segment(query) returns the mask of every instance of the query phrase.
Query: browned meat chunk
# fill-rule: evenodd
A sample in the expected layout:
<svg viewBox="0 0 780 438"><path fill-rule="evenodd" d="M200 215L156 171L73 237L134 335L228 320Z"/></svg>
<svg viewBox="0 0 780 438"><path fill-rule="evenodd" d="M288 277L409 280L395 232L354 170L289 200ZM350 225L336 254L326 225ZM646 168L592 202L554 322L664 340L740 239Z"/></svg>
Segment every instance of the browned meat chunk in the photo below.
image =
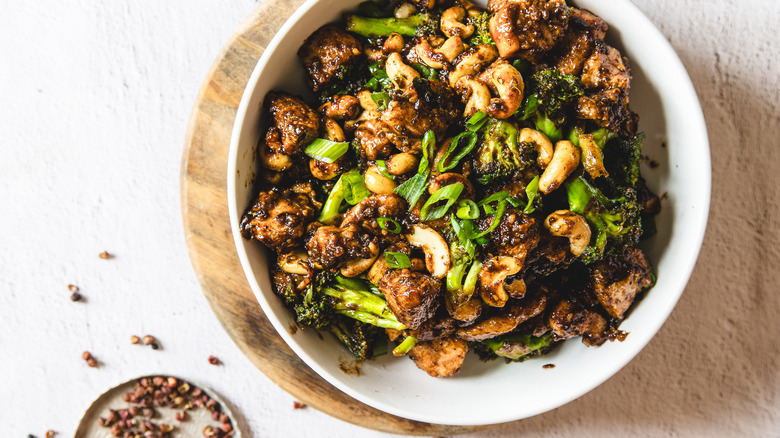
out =
<svg viewBox="0 0 780 438"><path fill-rule="evenodd" d="M603 40L609 26L599 17L583 9L572 8L567 32L559 46L557 60L555 64L556 68L564 74L570 74L579 76L586 61L590 57L597 40Z"/></svg>
<svg viewBox="0 0 780 438"><path fill-rule="evenodd" d="M260 192L255 203L243 216L240 225L241 232L244 238L258 240L274 251L279 252L298 246L302 243L306 225L313 218L315 211L308 196L288 190L280 191L272 190Z"/></svg>
<svg viewBox="0 0 780 438"><path fill-rule="evenodd" d="M594 293L599 302L612 317L622 319L625 313L630 307L638 293L652 284L652 278L647 258L639 248L627 248L621 255L599 262L594 266L592 274L592 285Z"/></svg>
<svg viewBox="0 0 780 438"><path fill-rule="evenodd" d="M455 374L460 371L468 351L468 345L465 341L455 338L444 338L442 339L420 342L410 350L409 355L417 367L424 371L433 377L447 377Z"/></svg>
<svg viewBox="0 0 780 438"><path fill-rule="evenodd" d="M586 95L579 98L576 109L577 117L586 120L591 120L599 125L612 131L621 133L623 135L635 135L638 120L638 116L629 109L628 104L628 93L618 88L611 88Z"/></svg>
<svg viewBox="0 0 780 438"><path fill-rule="evenodd" d="M378 285L379 289L384 295L391 310L401 323L412 329L418 328L435 313L439 305L439 297L441 290L441 285L439 281L427 275L407 269L392 269L383 276Z"/></svg>
<svg viewBox="0 0 780 438"><path fill-rule="evenodd" d="M363 229L375 235L385 237L397 237L399 235L382 229L378 224L377 219L383 217L389 218L400 221L406 211L406 201L398 195L392 194L388 195L382 194L366 197L344 214L343 220L341 226L358 225Z"/></svg>
<svg viewBox="0 0 780 438"><path fill-rule="evenodd" d="M563 299L552 311L549 318L549 322L555 339L560 340L566 339L582 335L584 343L589 346L602 345L608 338L608 329L606 319L597 313L587 309L580 305Z"/></svg>
<svg viewBox="0 0 780 438"><path fill-rule="evenodd" d="M568 27L569 13L568 8L564 0L515 0L509 1L491 2L488 7L495 11L490 21L490 33L502 58L519 57L532 62L537 62L560 41Z"/></svg>
<svg viewBox="0 0 780 438"><path fill-rule="evenodd" d="M336 120L351 120L357 117L361 109L359 99L353 96L337 94L333 96L324 104L319 109L320 113L325 117Z"/></svg>
<svg viewBox="0 0 780 438"><path fill-rule="evenodd" d="M455 333L456 327L456 321L450 318L434 316L426 321L419 327L416 329L409 331L409 334L420 341L426 341L441 338L451 337Z"/></svg>
<svg viewBox="0 0 780 438"><path fill-rule="evenodd" d="M368 160L372 160L384 159L388 157L393 153L394 147L393 141L394 139L394 133L390 127L385 123L377 119L361 122L355 131L355 139L357 143L360 155Z"/></svg>
<svg viewBox="0 0 780 438"><path fill-rule="evenodd" d="M361 44L355 37L333 25L325 25L317 30L305 40L298 53L301 58L306 71L309 84L313 91L317 92L323 90L335 80L345 78L349 72L351 66L360 59L363 49Z"/></svg>
<svg viewBox="0 0 780 438"><path fill-rule="evenodd" d="M538 295L540 296L527 300L513 303L503 308L500 314L485 319L469 327L459 329L457 332L458 337L470 341L479 341L492 338L502 334L508 333L514 330L522 323L538 315L545 310L547 299L546 295Z"/></svg>
<svg viewBox="0 0 780 438"><path fill-rule="evenodd" d="M372 258L378 250L377 238L354 224L345 227L321 226L315 229L307 243L309 258L313 265L328 270L334 270L340 267L348 260Z"/></svg>
<svg viewBox="0 0 780 438"><path fill-rule="evenodd" d="M525 275L527 281L532 281L538 278L546 277L553 272L560 269L566 268L571 261L575 258L569 250L570 245L568 239L560 237L553 236L548 233L541 233L539 243L536 248L532 251L527 261Z"/></svg>
<svg viewBox="0 0 780 438"><path fill-rule="evenodd" d="M623 57L618 50L597 40L593 53L585 62L581 78L583 85L588 89L598 89L617 88L628 91L630 87L630 74Z"/></svg>
<svg viewBox="0 0 780 438"><path fill-rule="evenodd" d="M451 299L447 299L445 302L448 312L453 319L466 323L470 323L476 320L482 314L482 302L477 298L473 298L461 304L455 303Z"/></svg>
<svg viewBox="0 0 780 438"><path fill-rule="evenodd" d="M266 143L272 151L291 156L301 152L304 147L317 138L320 126L319 116L315 111L299 98L283 92L273 92L268 94L265 103L267 110L271 114L272 125L266 135Z"/></svg>
<svg viewBox="0 0 780 438"><path fill-rule="evenodd" d="M528 253L536 247L540 238L538 227L534 219L524 214L521 209L511 208L507 208L498 225L492 232L488 234L489 242L487 248L488 252L503 256L510 256L515 258L521 266L523 264ZM481 230L488 229L493 219L492 216L486 216L480 219L479 224Z"/></svg>

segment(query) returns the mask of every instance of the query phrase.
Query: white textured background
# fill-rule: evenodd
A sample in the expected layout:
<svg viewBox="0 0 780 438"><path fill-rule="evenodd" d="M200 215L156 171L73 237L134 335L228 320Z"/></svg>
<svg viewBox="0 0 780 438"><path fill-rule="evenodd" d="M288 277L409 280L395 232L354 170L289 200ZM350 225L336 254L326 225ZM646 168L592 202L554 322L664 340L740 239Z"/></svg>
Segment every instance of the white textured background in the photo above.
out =
<svg viewBox="0 0 780 438"><path fill-rule="evenodd" d="M71 0L0 0L0 359L2 436L21 437L54 429L69 437L90 401L113 384L146 373L171 373L203 382L222 394L243 414L253 437L320 436L356 437L387 436L338 421L311 409L292 410L292 398L255 369L225 334L200 293L184 244L179 205L179 167L186 122L201 82L222 45L258 2L250 0ZM780 152L780 40L776 30L780 17L780 3L773 0L634 0L673 44L691 75L702 102L712 146L713 198L710 223L699 263L677 309L650 345L611 380L582 398L547 414L475 434L481 437L518 436L586 437L624 436L780 436L780 274ZM158 336L164 348L157 351L129 344L130 334ZM79 285L87 303L70 303L66 284ZM104 365L89 370L80 356L89 349ZM213 367L205 360L211 353L221 358L225 366ZM103 249L118 255L110 261L96 257Z"/></svg>

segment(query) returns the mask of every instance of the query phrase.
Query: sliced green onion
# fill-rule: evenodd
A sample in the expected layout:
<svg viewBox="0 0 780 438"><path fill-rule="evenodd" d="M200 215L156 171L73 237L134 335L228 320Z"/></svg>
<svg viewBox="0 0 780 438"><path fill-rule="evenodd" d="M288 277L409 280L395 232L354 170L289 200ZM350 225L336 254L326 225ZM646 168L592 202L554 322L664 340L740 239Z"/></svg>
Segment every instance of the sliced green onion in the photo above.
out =
<svg viewBox="0 0 780 438"><path fill-rule="evenodd" d="M477 219L479 216L479 209L476 203L473 200L465 199L460 201L459 202L459 207L456 213L456 216L461 219Z"/></svg>
<svg viewBox="0 0 780 438"><path fill-rule="evenodd" d="M479 207L496 201L500 201L504 200L509 197L509 192L507 191L502 191L493 194L482 200L478 203Z"/></svg>
<svg viewBox="0 0 780 438"><path fill-rule="evenodd" d="M482 111L478 111L466 121L466 128L470 131L474 132L479 130L487 121L487 114Z"/></svg>
<svg viewBox="0 0 780 438"><path fill-rule="evenodd" d="M421 209L420 214L422 221L428 221L438 219L444 216L452 205L456 202L464 187L462 183L454 183L438 189L426 202ZM445 205L434 205L441 201L446 201Z"/></svg>
<svg viewBox="0 0 780 438"><path fill-rule="evenodd" d="M498 204L495 210L493 219L490 225L486 230L482 232L477 234L473 234L468 237L471 239L478 239L483 237L494 230L498 225L506 209L507 203L505 198L498 201ZM476 233L475 229L472 233ZM479 240L478 243L483 244Z"/></svg>
<svg viewBox="0 0 780 438"><path fill-rule="evenodd" d="M461 159L471 152L477 143L478 137L474 132L467 131L459 134L452 140L448 149L437 165L437 169L440 173L454 168L457 166ZM458 147L462 143L465 145L455 152ZM454 153L453 157L449 160L447 159ZM464 139L465 143L460 140Z"/></svg>
<svg viewBox="0 0 780 438"><path fill-rule="evenodd" d="M343 185L344 195L344 199L346 199L349 204L354 205L372 194L365 186L364 177L356 170L352 170L342 175L341 181Z"/></svg>
<svg viewBox="0 0 780 438"><path fill-rule="evenodd" d="M407 336L393 351L393 356L402 356L408 353L417 343L418 339L412 336Z"/></svg>
<svg viewBox="0 0 780 438"><path fill-rule="evenodd" d="M376 163L377 168L381 174L388 178L393 179L395 178L387 171L386 161L384 160L377 160Z"/></svg>
<svg viewBox="0 0 780 438"><path fill-rule="evenodd" d="M528 202L526 206L523 211L526 214L530 214L534 212L535 208L533 202L538 193L539 177L538 175L532 179L526 187L525 191L528 199Z"/></svg>
<svg viewBox="0 0 780 438"><path fill-rule="evenodd" d="M374 103L378 106L377 110L380 111L386 109L391 99L389 94L385 92L375 92L371 94L371 98Z"/></svg>
<svg viewBox="0 0 780 438"><path fill-rule="evenodd" d="M384 253L385 259L389 266L394 269L403 269L411 267L411 262L408 256L404 253L388 251Z"/></svg>
<svg viewBox="0 0 780 438"><path fill-rule="evenodd" d="M513 207L519 207L523 202L522 198L516 197L510 197L506 198L507 202Z"/></svg>
<svg viewBox="0 0 780 438"><path fill-rule="evenodd" d="M381 217L377 219L380 228L386 231L398 234L402 231L401 224L391 218L385 217Z"/></svg>
<svg viewBox="0 0 780 438"><path fill-rule="evenodd" d="M350 317L364 323L374 325L383 328L389 328L397 330L402 330L406 329L406 326L396 320L391 320L384 318L378 317L372 313L349 309L342 309L337 306L335 310L336 313Z"/></svg>
<svg viewBox="0 0 780 438"><path fill-rule="evenodd" d="M429 157L431 157L435 154L436 141L434 132L432 130L428 130L424 135L422 142L422 149L423 153L422 158L419 164L418 173L422 173L428 170L429 166Z"/></svg>
<svg viewBox="0 0 780 438"><path fill-rule="evenodd" d="M349 147L349 142L336 142L328 140L322 138L318 138L311 143L305 150L305 154L314 159L328 163L332 163L346 153Z"/></svg>
<svg viewBox="0 0 780 438"><path fill-rule="evenodd" d="M478 275L482 267L482 263L479 261L475 261L471 266L466 277L464 281L463 290L464 295L467 295L469 299L473 294L476 288L476 284L478 279Z"/></svg>
<svg viewBox="0 0 780 438"><path fill-rule="evenodd" d="M333 187L321 211L318 221L325 224L328 224L338 216L341 205L344 199L343 182L343 174Z"/></svg>
<svg viewBox="0 0 780 438"><path fill-rule="evenodd" d="M409 205L409 210L411 211L427 188L428 179L430 175L430 171L427 168L424 172L418 173L411 178L395 188L394 193L406 199Z"/></svg>
<svg viewBox="0 0 780 438"><path fill-rule="evenodd" d="M491 206L488 204L486 204L482 206L482 207L485 213L489 215L494 213L495 211L495 209Z"/></svg>

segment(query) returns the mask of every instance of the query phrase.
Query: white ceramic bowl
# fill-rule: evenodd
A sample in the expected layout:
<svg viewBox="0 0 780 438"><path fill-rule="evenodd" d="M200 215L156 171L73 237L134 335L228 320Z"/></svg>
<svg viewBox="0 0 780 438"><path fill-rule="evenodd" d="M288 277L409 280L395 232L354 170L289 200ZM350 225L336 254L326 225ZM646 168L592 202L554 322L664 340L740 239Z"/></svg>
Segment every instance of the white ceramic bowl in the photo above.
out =
<svg viewBox="0 0 780 438"><path fill-rule="evenodd" d="M360 401L388 413L415 420L450 425L483 425L521 419L554 409L590 391L617 372L646 345L663 324L680 297L696 261L707 221L710 193L710 156L705 124L697 96L684 67L665 38L629 0L577 0L576 4L601 16L611 25L607 40L631 60L633 78L630 107L640 115L640 127L647 135L644 152L661 165L655 169L645 168L643 173L653 191L665 195L662 212L657 218L659 233L644 245L657 271L658 283L636 307L620 328L631 333L624 342L607 343L599 348L587 348L577 339L565 343L549 355L521 363L505 364L502 359L483 364L470 354L458 376L438 380L417 369L411 360L387 355L363 365L360 377L344 374L338 365L351 356L331 337L322 339L309 329L291 335L288 329L295 320L272 291L266 255L261 244L244 240L238 230L239 219L254 197L252 179L258 171L254 154L261 127L261 106L266 93L276 88L311 97L304 81L304 73L296 53L303 40L321 25L338 19L343 11L354 7L360 0L309 0L289 18L266 49L249 80L237 114L231 142L227 182L230 217L237 251L247 278L261 306L281 336L310 367L336 387ZM546 363L556 364L554 369L542 369Z"/></svg>

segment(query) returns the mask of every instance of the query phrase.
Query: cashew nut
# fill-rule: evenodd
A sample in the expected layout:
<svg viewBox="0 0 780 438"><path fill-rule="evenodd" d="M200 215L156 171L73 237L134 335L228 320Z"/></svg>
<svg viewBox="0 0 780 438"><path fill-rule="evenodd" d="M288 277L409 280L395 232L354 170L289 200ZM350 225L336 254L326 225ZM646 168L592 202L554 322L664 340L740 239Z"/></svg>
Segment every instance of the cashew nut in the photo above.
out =
<svg viewBox="0 0 780 438"><path fill-rule="evenodd" d="M416 169L418 165L418 159L416 155L409 153L399 153L391 156L386 162L386 170L392 175L402 175Z"/></svg>
<svg viewBox="0 0 780 438"><path fill-rule="evenodd" d="M357 93L357 97L362 108L367 111L375 111L379 108L377 104L371 97L372 93L369 89L364 89Z"/></svg>
<svg viewBox="0 0 780 438"><path fill-rule="evenodd" d="M506 277L513 275L520 271L522 265L516 258L508 256L497 256L488 260L483 266L478 275L478 290L484 302L489 305L495 307L503 307L509 298L503 284Z"/></svg>
<svg viewBox="0 0 780 438"><path fill-rule="evenodd" d="M462 7L456 6L444 11L441 16L440 25L441 31L448 36L457 36L462 38L466 38L470 36L474 33L474 26L470 24L465 26L462 22L466 16L466 12Z"/></svg>
<svg viewBox="0 0 780 438"><path fill-rule="evenodd" d="M400 5L395 9L394 14L395 18L407 18L416 13L416 9L414 5L410 3L406 2Z"/></svg>
<svg viewBox="0 0 780 438"><path fill-rule="evenodd" d="M411 227L411 233L406 235L407 240L411 245L421 248L425 255L425 263L426 267L432 276L440 279L445 277L451 266L450 252L447 244L443 237L436 231L424 224L416 224Z"/></svg>
<svg viewBox="0 0 780 438"><path fill-rule="evenodd" d="M282 271L293 274L305 275L308 274L311 268L308 263L308 254L305 250L298 249L286 254L279 254L277 260L277 264Z"/></svg>
<svg viewBox="0 0 780 438"><path fill-rule="evenodd" d="M426 38L422 38L415 46L414 48L417 58L429 67L436 69L443 69L444 65L443 61L444 55L437 53Z"/></svg>
<svg viewBox="0 0 780 438"><path fill-rule="evenodd" d="M404 46L404 40L402 35L393 31L387 38L383 44L382 49L384 53L401 52Z"/></svg>
<svg viewBox="0 0 780 438"><path fill-rule="evenodd" d="M441 55L450 63L454 62L454 61L465 49L463 41L460 37L452 36L445 41L441 46L433 51Z"/></svg>
<svg viewBox="0 0 780 438"><path fill-rule="evenodd" d="M371 268L380 253L379 247L373 242L368 245L370 253L370 258L365 258L353 259L347 260L340 270L341 275L348 277L354 277L363 273Z"/></svg>
<svg viewBox="0 0 780 438"><path fill-rule="evenodd" d="M602 151L593 139L593 134L579 134L579 145L582 152L582 163L584 168L589 174L594 179L601 176L609 176L604 166Z"/></svg>
<svg viewBox="0 0 780 438"><path fill-rule="evenodd" d="M539 190L544 194L548 194L559 187L570 174L575 170L579 163L580 159L580 153L578 148L571 142L567 140L563 140L556 143L554 152L550 163L539 178Z"/></svg>
<svg viewBox="0 0 780 438"><path fill-rule="evenodd" d="M366 171L364 177L365 184L367 189L376 194L392 194L397 184L390 178L384 175L379 171L378 167L374 165L369 167Z"/></svg>
<svg viewBox="0 0 780 438"><path fill-rule="evenodd" d="M542 132L528 128L524 128L519 132L518 141L521 143L525 142L534 144L534 149L537 153L537 165L542 169L546 169L552 159L553 153L553 145L547 136Z"/></svg>
<svg viewBox="0 0 780 438"><path fill-rule="evenodd" d="M399 53L393 51L388 57L385 66L385 68L389 78L396 88L407 90L411 87L413 80L420 77L419 73L413 68L405 64Z"/></svg>
<svg viewBox="0 0 780 438"><path fill-rule="evenodd" d="M428 187L428 190L431 195L441 188L453 184L459 183L463 185L463 191L459 198L460 199L474 199L474 189L472 184L467 178L460 174L452 172L440 174L432 179Z"/></svg>
<svg viewBox="0 0 780 438"><path fill-rule="evenodd" d="M573 255L578 256L582 254L588 246L591 238L591 230L586 220L581 216L569 210L557 210L549 215L545 220L544 224L551 234L555 236L568 238L570 243L570 250Z"/></svg>
<svg viewBox="0 0 780 438"><path fill-rule="evenodd" d="M463 53L456 59L455 68L449 75L448 83L454 88L460 78L473 75L481 71L487 65L494 61L499 56L495 46L482 44L468 50Z"/></svg>
<svg viewBox="0 0 780 438"><path fill-rule="evenodd" d="M323 123L324 129L324 138L331 141L338 142L345 142L345 137L343 131L339 124L334 120L329 118L325 118Z"/></svg>
<svg viewBox="0 0 780 438"><path fill-rule="evenodd" d="M479 111L487 112L486 111L490 103L491 97L488 87L482 83L468 77L462 77L456 85L456 88L466 100L466 106L464 112L464 117L470 117Z"/></svg>
<svg viewBox="0 0 780 438"><path fill-rule="evenodd" d="M523 98L524 86L522 75L514 67L504 60L499 60L490 65L485 71L480 74L479 80L487 85L490 90L499 97L491 99L486 112L495 118L502 119L512 116L519 108L522 103Z"/></svg>
<svg viewBox="0 0 780 438"><path fill-rule="evenodd" d="M290 156L284 154L272 152L263 141L261 141L258 150L261 165L267 169L280 172L292 167L292 161Z"/></svg>

